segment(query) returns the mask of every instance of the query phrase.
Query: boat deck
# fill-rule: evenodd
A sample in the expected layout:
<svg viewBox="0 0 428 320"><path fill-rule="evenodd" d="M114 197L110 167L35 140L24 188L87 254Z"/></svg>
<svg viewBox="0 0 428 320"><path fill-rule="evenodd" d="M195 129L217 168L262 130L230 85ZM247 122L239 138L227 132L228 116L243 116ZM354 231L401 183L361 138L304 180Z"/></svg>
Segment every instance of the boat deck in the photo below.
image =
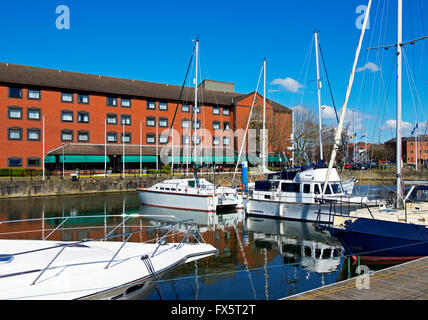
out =
<svg viewBox="0 0 428 320"><path fill-rule="evenodd" d="M284 298L284 300L424 300L428 299L428 257L418 259L377 271L369 275L365 281L361 279L364 275L359 280L355 277L326 286ZM369 284L364 288L360 288L365 284Z"/></svg>

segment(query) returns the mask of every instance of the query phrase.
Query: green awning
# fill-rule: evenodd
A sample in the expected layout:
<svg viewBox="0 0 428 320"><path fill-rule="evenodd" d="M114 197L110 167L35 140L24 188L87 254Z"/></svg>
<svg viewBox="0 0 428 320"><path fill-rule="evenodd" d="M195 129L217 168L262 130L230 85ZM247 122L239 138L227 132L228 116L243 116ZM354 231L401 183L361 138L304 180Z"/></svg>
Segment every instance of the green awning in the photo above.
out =
<svg viewBox="0 0 428 320"><path fill-rule="evenodd" d="M268 156L268 161L271 162L280 162L280 160L284 160L279 156Z"/></svg>
<svg viewBox="0 0 428 320"><path fill-rule="evenodd" d="M104 163L105 159L105 155L65 155L64 158L64 163ZM63 157L61 154L59 158L59 163L63 163ZM110 162L108 155L106 161Z"/></svg>
<svg viewBox="0 0 428 320"><path fill-rule="evenodd" d="M156 163L156 156L151 156L143 155L142 154L141 159L139 155L125 155L124 160L125 163L140 163L140 161L143 163Z"/></svg>
<svg viewBox="0 0 428 320"><path fill-rule="evenodd" d="M54 155L50 155L46 157L45 156L44 163L56 163L56 160Z"/></svg>

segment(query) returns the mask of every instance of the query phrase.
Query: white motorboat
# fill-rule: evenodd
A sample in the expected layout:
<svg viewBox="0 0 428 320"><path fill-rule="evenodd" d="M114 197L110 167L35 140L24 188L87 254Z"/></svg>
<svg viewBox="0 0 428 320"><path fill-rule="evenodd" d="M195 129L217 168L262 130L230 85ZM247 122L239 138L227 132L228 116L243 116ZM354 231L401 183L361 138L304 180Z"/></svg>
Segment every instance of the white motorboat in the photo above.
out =
<svg viewBox="0 0 428 320"><path fill-rule="evenodd" d="M248 215L317 222L316 221L328 222L331 216L331 212L333 205L336 212L343 215L347 215L352 211L362 207L379 205L379 201L371 200L364 196L352 195L345 193L340 177L333 167L325 194L322 194L322 190L326 177L327 171L327 167L324 163L320 162L319 163L296 167L273 174L268 175L268 180L255 181L255 188L250 193L246 209Z"/></svg>
<svg viewBox="0 0 428 320"><path fill-rule="evenodd" d="M201 179L196 177L192 179L177 179L165 180L156 184L149 188L138 188L137 190L141 204L155 207L194 211L214 212L220 209L232 208L237 209L244 209L242 194L233 188L221 186L217 186L203 178Z"/></svg>
<svg viewBox="0 0 428 320"><path fill-rule="evenodd" d="M170 271L181 264L207 257L214 254L216 250L212 245L204 243L194 234L195 230L190 227L180 243L168 243L164 241L179 221L162 226L150 227L119 235L107 236L99 239L70 242L47 240L18 240L12 239L0 240L0 299L22 300L41 299L63 300L74 299L126 299L139 298L143 295L152 292L158 281ZM140 243L127 241L131 235L139 232L166 227L170 228L157 243ZM192 243L184 241L192 236L199 241ZM123 241L103 241L111 240L116 237L123 237Z"/></svg>

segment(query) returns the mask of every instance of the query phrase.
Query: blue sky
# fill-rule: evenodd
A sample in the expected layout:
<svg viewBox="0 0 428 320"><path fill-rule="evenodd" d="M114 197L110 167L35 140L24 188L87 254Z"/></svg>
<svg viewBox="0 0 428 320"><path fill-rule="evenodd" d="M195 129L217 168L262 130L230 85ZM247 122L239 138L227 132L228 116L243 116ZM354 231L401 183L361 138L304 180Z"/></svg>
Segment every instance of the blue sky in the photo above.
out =
<svg viewBox="0 0 428 320"><path fill-rule="evenodd" d="M288 107L300 106L313 110L317 115L315 56L313 45L313 31L320 30L319 36L336 105L339 110L344 102L346 89L360 32L355 22L362 13L355 13L358 6L367 4L367 0L247 1L144 1L57 0L31 1L3 2L0 17L2 36L0 61L12 63L181 85L193 47L192 39L200 38L200 61L202 78L235 83L235 91L245 93L255 90L263 59L268 58L267 71L268 97ZM396 43L396 0L374 0L370 16L370 29L367 30L358 66L365 69L357 73L348 107L356 115L349 125L351 131L354 127L358 137L366 131L369 142L382 142L394 136L395 102L395 49L366 51L366 47ZM406 57L403 63L403 134L408 136L416 121L422 123L428 121L428 39L405 48ZM404 13L403 42L428 34L428 3L424 0L404 0ZM58 15L55 10L58 5L67 5L70 10L70 30L60 30L54 25ZM325 76L321 95L326 125L332 123L332 103ZM410 92L408 78L416 84ZM420 124L422 134L426 128Z"/></svg>

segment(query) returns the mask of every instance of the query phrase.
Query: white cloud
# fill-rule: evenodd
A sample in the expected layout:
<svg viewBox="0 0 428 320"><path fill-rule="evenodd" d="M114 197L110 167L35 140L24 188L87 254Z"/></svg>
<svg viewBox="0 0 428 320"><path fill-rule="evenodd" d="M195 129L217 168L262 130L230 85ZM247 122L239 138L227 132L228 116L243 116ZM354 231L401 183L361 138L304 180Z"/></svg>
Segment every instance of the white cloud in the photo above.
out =
<svg viewBox="0 0 428 320"><path fill-rule="evenodd" d="M284 78L286 79L278 78L273 80L270 84L273 85L278 85L284 89L290 92L296 93L299 92L299 89L305 87L305 86L301 84L297 81L289 77Z"/></svg>
<svg viewBox="0 0 428 320"><path fill-rule="evenodd" d="M396 120L394 119L390 119L386 121L384 125L382 125L380 129L383 130L391 130L391 129L395 130L396 128ZM401 124L402 130L408 132L406 131L410 132L413 129L414 125L414 124L407 122L403 122L402 120Z"/></svg>
<svg viewBox="0 0 428 320"><path fill-rule="evenodd" d="M360 72L366 70L366 69L372 72L373 73L379 71L380 69L375 63L371 62L367 62L363 67L360 67L356 69L356 72Z"/></svg>
<svg viewBox="0 0 428 320"><path fill-rule="evenodd" d="M336 116L334 108L330 106L324 105L322 105L321 108L321 114L323 119L336 119ZM338 115L339 117L339 112Z"/></svg>

